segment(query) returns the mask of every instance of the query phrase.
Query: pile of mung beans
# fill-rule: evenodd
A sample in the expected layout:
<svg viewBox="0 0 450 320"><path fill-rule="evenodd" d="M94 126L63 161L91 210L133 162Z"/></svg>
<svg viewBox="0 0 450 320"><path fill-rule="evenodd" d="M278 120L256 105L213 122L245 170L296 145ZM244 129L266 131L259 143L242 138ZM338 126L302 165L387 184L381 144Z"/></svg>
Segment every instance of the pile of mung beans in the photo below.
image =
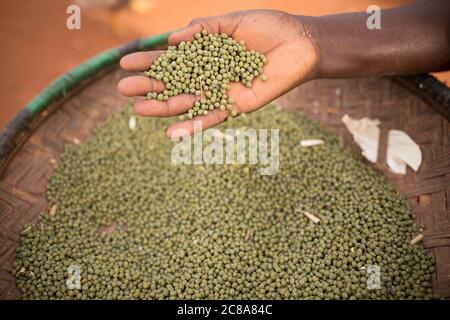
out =
<svg viewBox="0 0 450 320"><path fill-rule="evenodd" d="M419 232L410 209L384 177L363 162L362 158L344 147L335 136L325 132L319 125L301 114L279 111L269 106L244 119L237 117L218 128L280 128L280 168L276 175L260 175L259 164L199 165L173 165L171 161L172 142L166 138L163 128L171 122L167 119L137 118L136 129L130 130L128 123L132 113L131 106L113 115L96 129L94 135L78 146L68 145L48 186L49 210L43 213L36 224L25 226L13 270L24 299L415 299L432 297L431 280L435 260L426 253L420 243L411 246L410 242ZM309 148L301 147L300 140L322 138L326 144ZM379 287L368 286L373 265L379 268ZM68 282L74 275L73 270L78 270L79 288L69 287ZM321 220L315 224L297 209L307 211Z"/></svg>

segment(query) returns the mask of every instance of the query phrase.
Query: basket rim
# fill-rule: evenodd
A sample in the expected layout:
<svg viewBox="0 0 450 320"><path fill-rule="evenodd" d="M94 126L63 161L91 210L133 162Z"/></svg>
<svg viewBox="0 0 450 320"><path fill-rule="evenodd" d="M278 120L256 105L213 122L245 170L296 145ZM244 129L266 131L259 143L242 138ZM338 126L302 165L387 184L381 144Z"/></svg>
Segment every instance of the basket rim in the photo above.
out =
<svg viewBox="0 0 450 320"><path fill-rule="evenodd" d="M103 70L118 62L123 56L137 51L150 49L167 44L168 38L173 31L170 31L165 33L142 38L126 43L121 46L109 49L100 53L80 64L68 72L55 79L43 90L34 97L31 101L18 111L14 117L8 122L0 134L0 172L4 170L4 166L13 155L15 150L21 143L19 137L30 130L31 122L43 111L54 102L65 97L85 80L93 76L94 74Z"/></svg>
<svg viewBox="0 0 450 320"><path fill-rule="evenodd" d="M16 141L19 136L23 133L29 131L32 120L49 106L53 102L66 96L68 92L77 87L80 83L117 62L124 56L130 53L142 50L150 49L167 44L168 38L173 31L139 39L127 43L121 46L107 50L95 56L80 64L73 69L52 81L47 87L38 94L10 120L0 134L0 172L2 172L3 166L13 154L16 147L20 145L20 141ZM423 100L449 121L450 121L450 88L433 76L429 74L418 74L420 75L400 76L392 76L388 77L408 90Z"/></svg>

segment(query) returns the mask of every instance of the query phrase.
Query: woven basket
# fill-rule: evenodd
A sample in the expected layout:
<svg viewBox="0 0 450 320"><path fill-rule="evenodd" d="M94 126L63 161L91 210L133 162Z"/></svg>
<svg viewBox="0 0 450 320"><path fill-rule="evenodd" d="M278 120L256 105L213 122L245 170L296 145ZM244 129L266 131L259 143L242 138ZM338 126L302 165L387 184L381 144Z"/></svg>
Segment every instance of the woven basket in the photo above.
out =
<svg viewBox="0 0 450 320"><path fill-rule="evenodd" d="M365 116L381 120L381 143L378 169L382 171L409 202L417 215L417 222L425 227L423 245L436 256L437 266L433 279L433 292L442 297L450 298L450 124L450 89L428 75L409 77L349 79L351 80L318 80L305 84L279 99L279 103L290 109L301 110L315 118L325 127L339 135L344 142L352 147L356 152L361 152L341 123L341 116L345 114L358 118ZM40 213L47 208L46 189L48 179L57 165L64 144L81 142L88 137L95 126L124 105L126 100L116 92L116 82L128 74L118 68L117 61L124 54L138 50L154 48L165 44L168 34L133 42L123 47L111 50L94 58L57 80L17 115L0 136L0 299L19 299L21 295L11 271L23 224L35 222ZM405 176L390 174L384 162L386 134L389 129L404 130L420 145L424 156L422 165L418 173L409 170Z"/></svg>

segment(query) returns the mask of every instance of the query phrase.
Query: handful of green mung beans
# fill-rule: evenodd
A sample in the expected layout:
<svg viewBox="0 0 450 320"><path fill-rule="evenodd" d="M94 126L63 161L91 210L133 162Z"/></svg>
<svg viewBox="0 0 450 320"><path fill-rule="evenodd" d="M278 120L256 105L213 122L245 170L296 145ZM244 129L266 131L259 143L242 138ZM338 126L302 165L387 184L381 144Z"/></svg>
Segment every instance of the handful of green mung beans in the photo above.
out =
<svg viewBox="0 0 450 320"><path fill-rule="evenodd" d="M153 92L147 93L147 98L160 100L162 101L183 93L194 94L201 97L188 112L180 117L182 120L189 119L202 115L207 115L209 111L216 109L227 110L233 115L233 102L227 94L228 84L232 82L239 82L248 87L252 87L252 81L259 75L264 82L268 77L262 73L267 60L264 55L253 50L246 50L245 41L237 42L226 34L210 34L205 29L197 33L193 41L183 41L177 46L169 46L167 52L163 54L153 63L148 71L144 72L145 75L163 81L166 89L161 93Z"/></svg>

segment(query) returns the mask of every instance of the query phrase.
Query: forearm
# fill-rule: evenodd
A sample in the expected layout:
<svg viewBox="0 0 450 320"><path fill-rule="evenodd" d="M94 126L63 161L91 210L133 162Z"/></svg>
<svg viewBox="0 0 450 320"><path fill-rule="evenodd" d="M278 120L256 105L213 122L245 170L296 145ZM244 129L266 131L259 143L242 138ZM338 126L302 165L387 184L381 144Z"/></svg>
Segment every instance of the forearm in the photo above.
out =
<svg viewBox="0 0 450 320"><path fill-rule="evenodd" d="M314 18L310 17L301 17L305 27L307 36L311 37L316 48L318 57L318 63L315 78L327 78L350 77L374 75L412 74L444 70L450 68L450 1L435 1L422 3L381 11L381 29L368 29L366 23L369 13L354 13L326 16Z"/></svg>

